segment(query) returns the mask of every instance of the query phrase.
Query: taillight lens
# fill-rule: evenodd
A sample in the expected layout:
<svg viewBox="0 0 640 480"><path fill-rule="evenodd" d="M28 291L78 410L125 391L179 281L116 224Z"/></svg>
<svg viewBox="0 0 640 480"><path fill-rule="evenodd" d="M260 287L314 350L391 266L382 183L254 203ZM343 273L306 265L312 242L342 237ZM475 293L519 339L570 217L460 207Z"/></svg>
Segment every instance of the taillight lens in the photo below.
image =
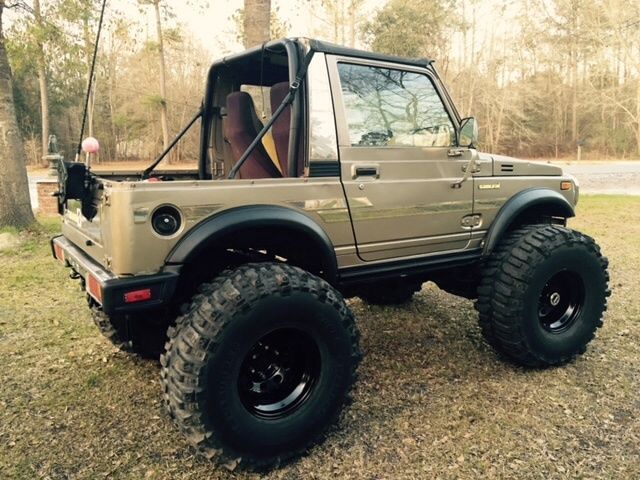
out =
<svg viewBox="0 0 640 480"><path fill-rule="evenodd" d="M128 292L124 293L124 303L134 303L149 300L152 298L152 293L150 287L145 289L141 289Z"/></svg>
<svg viewBox="0 0 640 480"><path fill-rule="evenodd" d="M64 263L65 263L65 258L64 251L61 246L56 243L54 243L54 249L55 257L60 261Z"/></svg>
<svg viewBox="0 0 640 480"><path fill-rule="evenodd" d="M102 294L101 287L99 281L95 277L90 274L87 274L87 280L86 278L87 286L87 290L91 296L99 302L102 303Z"/></svg>

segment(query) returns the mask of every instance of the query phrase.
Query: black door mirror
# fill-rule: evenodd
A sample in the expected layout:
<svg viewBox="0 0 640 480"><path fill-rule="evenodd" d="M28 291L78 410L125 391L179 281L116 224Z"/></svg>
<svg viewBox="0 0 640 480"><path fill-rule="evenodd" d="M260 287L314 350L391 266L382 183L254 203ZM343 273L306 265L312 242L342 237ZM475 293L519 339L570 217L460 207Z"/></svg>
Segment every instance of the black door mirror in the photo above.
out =
<svg viewBox="0 0 640 480"><path fill-rule="evenodd" d="M464 147L474 147L478 140L478 128L477 123L474 117L468 117L463 119L462 119L458 133L458 142L459 146Z"/></svg>

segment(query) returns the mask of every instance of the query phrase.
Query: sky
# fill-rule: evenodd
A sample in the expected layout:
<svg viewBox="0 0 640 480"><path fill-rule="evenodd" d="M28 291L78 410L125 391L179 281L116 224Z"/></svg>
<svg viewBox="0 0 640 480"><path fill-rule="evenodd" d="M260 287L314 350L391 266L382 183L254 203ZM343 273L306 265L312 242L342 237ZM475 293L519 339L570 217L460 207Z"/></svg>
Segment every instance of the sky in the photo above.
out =
<svg viewBox="0 0 640 480"><path fill-rule="evenodd" d="M230 18L239 9L243 7L243 0L210 0L207 7L203 5L208 2L195 0L192 4L201 6L196 8L182 7L174 8L178 20L194 32L195 35L206 47L216 49L216 43L223 43L222 48L226 47L237 50L242 50L241 45L234 41L235 22ZM322 18L316 15L308 0L272 0L272 9L276 9L279 17L290 26L289 35L293 37L299 36L316 37L323 26ZM370 18L373 12L385 4L387 0L365 0L360 12L361 18ZM135 0L110 0L122 4L134 4ZM147 15L147 23L152 25L153 18L150 11ZM222 37L222 42L214 40L216 36ZM223 55L230 52L224 51L217 56ZM316 8L320 1L315 1Z"/></svg>
<svg viewBox="0 0 640 480"><path fill-rule="evenodd" d="M175 16L166 26L179 23L210 52L212 61L230 53L244 50L236 38L235 23L232 17L237 10L243 7L244 0L161 0L170 6ZM272 0L272 9L289 27L289 36L303 36L331 40L330 27L320 13L322 9L320 0ZM466 11L467 21L471 22L473 14L476 18L478 35L476 41L478 45L482 44L488 36L509 29L510 15L498 5L510 5L507 10L512 10L517 3L506 0L490 0L481 2L470 2L476 12ZM142 28L141 36L155 39L155 18L153 8L149 6L140 7L138 0L107 0L106 19L112 18L115 10L124 13L125 17L136 21ZM386 4L388 0L364 0L357 16L361 19L372 19L377 11ZM23 10L12 9L5 12L5 21L8 26L19 16L30 15ZM450 40L454 47L453 51L459 54L460 36L455 34ZM44 9L50 0L40 0ZM32 0L23 0L29 5ZM361 43L355 47L364 47ZM347 5L350 0L343 0Z"/></svg>
<svg viewBox="0 0 640 480"><path fill-rule="evenodd" d="M235 24L231 17L239 9L243 7L244 0L165 0L171 6L176 17L174 21L180 23L212 53L212 59L243 49L235 38ZM314 9L309 0L272 0L272 9L277 9L278 16L290 26L289 36L306 36L315 37L322 36L323 20L313 11L318 9L321 0L313 1ZM138 20L148 31L143 33L155 38L155 20L152 6L140 8L137 0L107 0L106 18L108 19L110 11L118 10L124 13L126 17ZM371 18L374 12L385 4L387 0L365 0L360 12L361 18ZM13 9L5 13L7 26L21 15L28 15L23 10ZM41 4L46 8L47 0L41 0ZM31 0L25 0L28 5Z"/></svg>

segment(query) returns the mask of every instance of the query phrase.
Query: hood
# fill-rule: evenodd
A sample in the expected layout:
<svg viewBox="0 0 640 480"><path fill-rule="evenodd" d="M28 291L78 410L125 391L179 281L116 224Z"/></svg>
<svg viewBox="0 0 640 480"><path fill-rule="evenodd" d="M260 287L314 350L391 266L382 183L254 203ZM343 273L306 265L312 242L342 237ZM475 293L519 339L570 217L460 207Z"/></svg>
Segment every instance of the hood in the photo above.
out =
<svg viewBox="0 0 640 480"><path fill-rule="evenodd" d="M500 155L496 155L480 154L482 159L490 156L493 160L493 171L495 176L561 176L563 172L561 167L542 162L534 162L526 160L521 160L511 157Z"/></svg>

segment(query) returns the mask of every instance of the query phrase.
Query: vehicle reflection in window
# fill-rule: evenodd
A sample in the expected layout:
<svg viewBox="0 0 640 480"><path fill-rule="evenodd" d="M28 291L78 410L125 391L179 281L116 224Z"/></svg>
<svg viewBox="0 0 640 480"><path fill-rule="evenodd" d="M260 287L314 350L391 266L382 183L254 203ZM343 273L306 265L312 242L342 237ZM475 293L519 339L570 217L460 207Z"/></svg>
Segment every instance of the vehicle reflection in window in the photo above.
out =
<svg viewBox="0 0 640 480"><path fill-rule="evenodd" d="M338 63L343 98L346 111L351 146L401 146L424 147L448 147L454 145L455 139L454 127L432 82L426 75L412 72L353 64Z"/></svg>

